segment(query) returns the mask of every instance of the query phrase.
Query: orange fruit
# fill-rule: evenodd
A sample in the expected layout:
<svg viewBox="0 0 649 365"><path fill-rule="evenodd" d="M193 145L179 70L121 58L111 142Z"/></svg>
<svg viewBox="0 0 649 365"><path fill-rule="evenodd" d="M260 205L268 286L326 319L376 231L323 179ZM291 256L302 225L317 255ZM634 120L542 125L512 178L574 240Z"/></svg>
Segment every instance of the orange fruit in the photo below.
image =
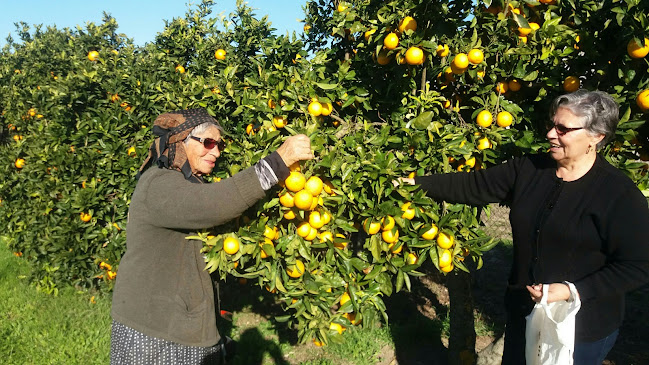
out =
<svg viewBox="0 0 649 365"><path fill-rule="evenodd" d="M370 29L365 32L364 33L364 37L366 41L370 41L369 40L372 34L374 34L376 31L376 29L372 28L374 29Z"/></svg>
<svg viewBox="0 0 649 365"><path fill-rule="evenodd" d="M15 167L19 169L22 169L25 165L25 160L21 158L19 158L15 160Z"/></svg>
<svg viewBox="0 0 649 365"><path fill-rule="evenodd" d="M311 232L312 228L308 222L302 222L298 225L296 233L301 237L307 237Z"/></svg>
<svg viewBox="0 0 649 365"><path fill-rule="evenodd" d="M251 136L255 134L254 128L253 124L248 124L246 128L246 134L250 135Z"/></svg>
<svg viewBox="0 0 649 365"><path fill-rule="evenodd" d="M313 116L320 116L322 112L322 104L317 101L311 101L309 105L308 106L308 112Z"/></svg>
<svg viewBox="0 0 649 365"><path fill-rule="evenodd" d="M390 251L394 254L398 254L402 251L404 246L403 244L395 248L396 242L398 239L398 231L397 233L397 238L395 241L395 243L390 243L388 247ZM384 231L383 233L385 233Z"/></svg>
<svg viewBox="0 0 649 365"><path fill-rule="evenodd" d="M306 182L304 188L304 190L308 191L313 196L319 196L322 191L324 186L323 182L319 177L315 176L311 176Z"/></svg>
<svg viewBox="0 0 649 365"><path fill-rule="evenodd" d="M309 231L309 234L305 235L307 236L303 238L308 241L313 241L317 236L318 238L318 230L312 227L311 226L311 231Z"/></svg>
<svg viewBox="0 0 649 365"><path fill-rule="evenodd" d="M374 222L370 221L368 225L368 222L369 218L366 218L363 224L363 228L367 234L373 235L379 232L381 228L381 224L377 222Z"/></svg>
<svg viewBox="0 0 649 365"><path fill-rule="evenodd" d="M338 5L337 7L337 11L340 12L344 12L348 7L349 6L345 3L341 1Z"/></svg>
<svg viewBox="0 0 649 365"><path fill-rule="evenodd" d="M293 192L297 192L302 190L306 183L306 179L301 172L293 171L295 172L291 172L284 182L287 189Z"/></svg>
<svg viewBox="0 0 649 365"><path fill-rule="evenodd" d="M410 65L419 65L423 64L424 60L424 54L422 50L420 48L416 47L411 47L406 51L405 56L405 58L406 62Z"/></svg>
<svg viewBox="0 0 649 365"><path fill-rule="evenodd" d="M271 240L275 240L275 239L279 238L279 232L277 227L273 227L265 226L264 237L265 237Z"/></svg>
<svg viewBox="0 0 649 365"><path fill-rule="evenodd" d="M268 239L266 237L264 242L259 245L262 246L261 254L261 258L264 259L268 257L269 255L263 249L263 245L270 245L274 247L274 242Z"/></svg>
<svg viewBox="0 0 649 365"><path fill-rule="evenodd" d="M130 156L134 156L136 155L136 151L134 146L132 146L127 150L127 154Z"/></svg>
<svg viewBox="0 0 649 365"><path fill-rule="evenodd" d="M520 36L526 36L532 32L534 30L531 28L531 24L530 23L530 28L518 27L518 32Z"/></svg>
<svg viewBox="0 0 649 365"><path fill-rule="evenodd" d="M395 225L395 221L393 217L391 216L385 216L381 221L381 229L384 231L391 230Z"/></svg>
<svg viewBox="0 0 649 365"><path fill-rule="evenodd" d="M471 49L468 54L468 61L471 63L476 65L482 63L484 59L484 55L482 51L479 49Z"/></svg>
<svg viewBox="0 0 649 365"><path fill-rule="evenodd" d="M287 124L286 118L285 118L281 116L274 116L273 119L273 125L277 128L284 128Z"/></svg>
<svg viewBox="0 0 649 365"><path fill-rule="evenodd" d="M234 237L227 237L223 242L223 250L228 254L233 254L237 253L240 247L240 243L238 239Z"/></svg>
<svg viewBox="0 0 649 365"><path fill-rule="evenodd" d="M324 231L320 233L319 238L321 242L329 241L333 242L333 236L332 232L328 231Z"/></svg>
<svg viewBox="0 0 649 365"><path fill-rule="evenodd" d="M463 53L460 53L455 56L453 62L452 60L452 65L457 69L463 70L467 68L469 64L469 59L467 55ZM456 73L458 72L453 71Z"/></svg>
<svg viewBox="0 0 649 365"><path fill-rule="evenodd" d="M300 260L296 260L294 265L289 265L286 269L287 274L292 278L298 278L302 276L305 270L305 266L303 262Z"/></svg>
<svg viewBox="0 0 649 365"><path fill-rule="evenodd" d="M329 116L331 113L333 109L332 104L328 102L327 103L321 104L322 108L321 111L321 115L325 116Z"/></svg>
<svg viewBox="0 0 649 365"><path fill-rule="evenodd" d="M418 261L418 256L414 253L408 253L407 257L406 258L406 263L409 265L415 265Z"/></svg>
<svg viewBox="0 0 649 365"><path fill-rule="evenodd" d="M287 193L282 194L279 199L281 205L288 208L294 207L294 198L289 192L285 192Z"/></svg>
<svg viewBox="0 0 649 365"><path fill-rule="evenodd" d="M318 229L324 226L325 224L324 220L319 212L315 211L312 211L309 215L309 223L313 228Z"/></svg>
<svg viewBox="0 0 649 365"><path fill-rule="evenodd" d="M177 65L175 68L176 72L183 74L185 72L185 68L181 65Z"/></svg>
<svg viewBox="0 0 649 365"><path fill-rule="evenodd" d="M444 232L440 232L437 238L437 244L440 248L445 249L447 249L453 246L454 242L454 240L453 236L448 234Z"/></svg>
<svg viewBox="0 0 649 365"><path fill-rule="evenodd" d="M439 264L440 268L448 266L452 264L453 260L453 256L450 250L446 249L444 249L440 255L439 258Z"/></svg>
<svg viewBox="0 0 649 365"><path fill-rule="evenodd" d="M487 110L483 110L477 115L476 119L476 123L480 126L484 128L487 128L492 124L493 118L492 114L488 111Z"/></svg>
<svg viewBox="0 0 649 365"><path fill-rule="evenodd" d="M335 188L331 182L329 181L325 181L324 184L323 188L326 193L331 195L335 195L335 192L332 190Z"/></svg>
<svg viewBox="0 0 649 365"><path fill-rule="evenodd" d="M415 31L417 28L417 23L415 19L409 16L408 16L403 19L400 22L398 26L398 30L403 34L406 30L410 30Z"/></svg>
<svg viewBox="0 0 649 365"><path fill-rule="evenodd" d="M577 77L573 76L567 76L563 83L563 89L567 92L572 92L577 91L580 87L580 81Z"/></svg>
<svg viewBox="0 0 649 365"><path fill-rule="evenodd" d="M342 334L342 333L345 329L345 327L337 323L333 323L333 321L330 325L330 330L334 330L335 331L339 333L337 334Z"/></svg>
<svg viewBox="0 0 649 365"><path fill-rule="evenodd" d="M639 107L644 111L645 111L649 110L649 89L647 89L638 94L636 98L636 102Z"/></svg>
<svg viewBox="0 0 649 365"><path fill-rule="evenodd" d="M297 215L296 214L293 210L289 210L283 214L283 217L288 220L292 220L296 218Z"/></svg>
<svg viewBox="0 0 649 365"><path fill-rule="evenodd" d="M422 238L426 239L427 240L431 240L435 238L438 232L438 228L435 224L431 224L431 226L428 230L423 233L422 234Z"/></svg>
<svg viewBox="0 0 649 365"><path fill-rule="evenodd" d="M436 52L437 56L442 57L443 57L447 56L450 52L448 45L444 44L444 45L441 44L437 46Z"/></svg>
<svg viewBox="0 0 649 365"><path fill-rule="evenodd" d="M83 212L81 213L80 214L80 218L83 222L87 222L91 220L92 216L90 213L87 213Z"/></svg>
<svg viewBox="0 0 649 365"><path fill-rule="evenodd" d="M348 293L346 292L341 296L340 301L340 306L344 305L347 302L351 299Z"/></svg>
<svg viewBox="0 0 649 365"><path fill-rule="evenodd" d="M496 90L498 94L503 94L508 91L508 84L504 82L498 82L496 86Z"/></svg>
<svg viewBox="0 0 649 365"><path fill-rule="evenodd" d="M399 231L395 229L396 230L386 230L382 231L382 236L383 240L387 243L394 243L398 241L399 235Z"/></svg>
<svg viewBox="0 0 649 365"><path fill-rule="evenodd" d="M334 247L343 250L348 246L349 242L345 240L346 241L342 241L338 240L337 242L334 242ZM339 238L345 238L345 236L341 234L337 234L336 237Z"/></svg>
<svg viewBox="0 0 649 365"><path fill-rule="evenodd" d="M391 59L391 57L389 57L387 51L384 49L380 51L377 58L377 62L381 65L387 65L390 63Z"/></svg>
<svg viewBox="0 0 649 365"><path fill-rule="evenodd" d="M508 89L514 92L516 92L520 90L521 88L521 84L518 80L514 79L513 79L508 82Z"/></svg>
<svg viewBox="0 0 649 365"><path fill-rule="evenodd" d="M487 149L492 147L492 144L486 136L478 141L478 147L477 145L478 150L482 150Z"/></svg>
<svg viewBox="0 0 649 365"><path fill-rule="evenodd" d="M496 120L498 126L502 127L506 127L510 126L513 122L513 117L510 112L504 111L502 111L498 113Z"/></svg>
<svg viewBox="0 0 649 365"><path fill-rule="evenodd" d="M96 51L90 51L87 56L87 58L91 61L95 61L99 59L99 53Z"/></svg>
<svg viewBox="0 0 649 365"><path fill-rule="evenodd" d="M402 218L406 219L411 220L414 218L415 214L415 210L414 208L410 208L411 203L409 202L405 202L401 207L402 212L403 210Z"/></svg>
<svg viewBox="0 0 649 365"><path fill-rule="evenodd" d="M391 32L384 38L384 42L383 43L385 48L389 50L393 50L397 47L399 43L399 39L396 33L392 32Z"/></svg>
<svg viewBox="0 0 649 365"><path fill-rule="evenodd" d="M627 51L630 57L635 58L643 58L649 54L649 39L644 37L644 45L640 46L634 38L630 40L627 45Z"/></svg>
<svg viewBox="0 0 649 365"><path fill-rule="evenodd" d="M447 266L445 266L440 268L442 272L443 272L447 273L452 271L454 267L454 266L455 265L451 264Z"/></svg>
<svg viewBox="0 0 649 365"><path fill-rule="evenodd" d="M225 60L227 52L223 49L217 49L214 54L215 58L218 60Z"/></svg>

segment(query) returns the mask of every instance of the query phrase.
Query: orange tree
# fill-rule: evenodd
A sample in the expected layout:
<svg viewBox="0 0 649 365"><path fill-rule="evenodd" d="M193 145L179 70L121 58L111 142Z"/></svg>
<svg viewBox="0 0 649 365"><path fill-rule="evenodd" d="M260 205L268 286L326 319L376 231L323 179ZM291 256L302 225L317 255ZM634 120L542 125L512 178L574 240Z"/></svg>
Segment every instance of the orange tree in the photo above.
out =
<svg viewBox="0 0 649 365"><path fill-rule="evenodd" d="M427 260L447 275L451 299L451 359L454 364L475 362L472 308L471 303L468 271L482 266L481 254L496 244L480 231L479 208L432 201L410 187L394 187L391 181L402 176L444 172L466 173L515 156L548 148L539 125L546 117L551 98L574 88L600 89L611 93L621 105L621 121L615 143L603 150L605 156L647 190L643 125L649 105L646 48L642 45L649 27L646 4L631 0L616 3L552 1L437 2L417 1L307 1L304 39L275 36L269 24L243 5L223 23L209 17L213 4L206 0L182 17L170 21L152 43L136 48L118 32L113 18L84 29L20 29L21 43L10 42L0 56L0 106L2 110L2 171L6 179L0 184L2 225L12 247L35 265L34 277L41 287L52 291L59 282L110 289L124 246L125 217L136 170L147 152L150 122L162 111L203 106L227 127L229 144L213 183L257 162L293 133L310 135L317 159L294 167L291 178L233 223L193 236L204 241L208 269L225 278L233 276L247 279L281 296L287 313L278 319L290 321L303 341L312 339L318 344L340 339L339 333L354 325L371 325L386 318L382 297L410 286L412 276L422 275L418 268Z"/></svg>

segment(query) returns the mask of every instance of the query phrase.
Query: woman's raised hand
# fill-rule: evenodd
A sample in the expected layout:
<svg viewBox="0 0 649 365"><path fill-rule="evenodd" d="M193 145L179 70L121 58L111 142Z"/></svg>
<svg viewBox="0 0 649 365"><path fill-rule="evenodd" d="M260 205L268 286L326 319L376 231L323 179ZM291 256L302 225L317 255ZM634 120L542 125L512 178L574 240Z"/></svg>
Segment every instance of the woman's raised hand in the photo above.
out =
<svg viewBox="0 0 649 365"><path fill-rule="evenodd" d="M277 152L285 163L287 167L290 166L296 162L304 160L309 160L314 158L309 137L303 134L300 134L289 137L277 150Z"/></svg>
<svg viewBox="0 0 649 365"><path fill-rule="evenodd" d="M392 181L392 182L395 188L402 184L407 185L414 185L415 183L415 182L414 178L399 178L397 179Z"/></svg>

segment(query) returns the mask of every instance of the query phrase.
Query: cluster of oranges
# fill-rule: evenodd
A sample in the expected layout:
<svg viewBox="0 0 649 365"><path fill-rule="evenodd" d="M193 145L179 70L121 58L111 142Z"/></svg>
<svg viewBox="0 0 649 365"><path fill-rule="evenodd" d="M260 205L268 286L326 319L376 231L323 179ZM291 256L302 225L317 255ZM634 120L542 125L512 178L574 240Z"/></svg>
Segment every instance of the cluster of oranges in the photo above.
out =
<svg viewBox="0 0 649 365"><path fill-rule="evenodd" d="M378 52L377 61L380 65L386 65L390 63L391 59L389 52L395 49L399 46L400 38L404 35L408 35L417 30L417 22L412 16L405 16L400 22L395 32L391 32L384 37L382 49ZM398 63L402 64L406 63L415 66L423 64L425 57L423 50L420 47L412 46L403 52L398 53L396 58ZM370 29L363 34L367 42L370 38L376 31L376 29Z"/></svg>
<svg viewBox="0 0 649 365"><path fill-rule="evenodd" d="M280 192L279 201L284 210L283 218L287 220L294 220L299 216L304 216L304 220L296 225L296 233L307 241L312 241L317 238L322 242L329 241L334 242L334 236L332 232L325 230L319 231L332 220L332 215L324 206L322 194L334 195L333 186L330 182L325 182L317 176L312 176L307 179L300 171L299 165L291 166L291 174L284 180L285 191ZM337 247L343 249L347 246L347 241L334 244ZM305 213L303 215L299 214L301 210Z"/></svg>
<svg viewBox="0 0 649 365"><path fill-rule="evenodd" d="M111 280L115 279L116 275L116 272L112 271L112 267L111 265L107 263L102 261L99 265L101 270L106 270L106 274L108 279ZM99 275L98 278L102 278L103 276L104 275Z"/></svg>
<svg viewBox="0 0 649 365"><path fill-rule="evenodd" d="M440 232L438 227L433 223L428 224L419 224L415 225L420 232L420 237L427 241L436 240L436 243L439 248L438 255L439 268L444 272L449 272L453 270L453 254L454 238L450 233L444 232ZM404 244L399 244L399 230L395 223L395 218L389 215L378 220L366 219L363 223L363 229L369 235L381 234L382 240L388 244L388 248L392 254L398 254L402 252ZM413 220L416 214L415 207L413 207L411 202L406 202L401 207L402 215L400 217L406 220ZM409 252L405 258L407 265L413 265L417 264L419 257L413 252Z"/></svg>

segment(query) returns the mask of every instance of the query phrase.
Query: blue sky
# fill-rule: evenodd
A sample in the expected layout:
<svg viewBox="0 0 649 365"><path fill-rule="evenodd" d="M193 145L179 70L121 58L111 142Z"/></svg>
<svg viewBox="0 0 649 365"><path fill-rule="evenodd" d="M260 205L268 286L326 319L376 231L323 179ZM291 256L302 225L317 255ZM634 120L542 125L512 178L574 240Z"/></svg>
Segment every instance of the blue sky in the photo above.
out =
<svg viewBox="0 0 649 365"><path fill-rule="evenodd" d="M17 39L14 23L23 21L29 24L55 25L59 28L74 28L78 25L85 26L86 22L101 23L103 11L110 13L117 21L119 25L118 31L125 34L134 40L135 44L140 45L154 40L156 34L164 29L164 20L170 20L175 17L183 16L187 9L187 0L61 0L0 0L0 46L6 44L5 38L11 33L13 38ZM247 0L248 5L254 9L258 18L268 14L268 19L279 34L301 32L304 25L298 21L304 17L302 7L307 0ZM228 14L235 9L236 0L216 0L212 15ZM191 3L199 2L195 0Z"/></svg>

